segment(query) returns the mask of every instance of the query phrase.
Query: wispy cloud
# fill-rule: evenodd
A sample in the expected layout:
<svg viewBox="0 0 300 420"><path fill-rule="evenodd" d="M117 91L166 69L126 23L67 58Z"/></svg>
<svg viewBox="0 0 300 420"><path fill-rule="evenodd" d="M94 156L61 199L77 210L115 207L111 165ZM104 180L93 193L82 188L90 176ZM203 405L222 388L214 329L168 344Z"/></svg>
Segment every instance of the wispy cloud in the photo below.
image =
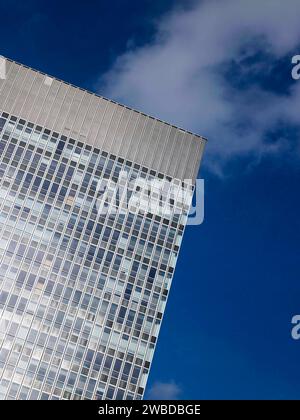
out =
<svg viewBox="0 0 300 420"><path fill-rule="evenodd" d="M111 70L99 80L98 90L103 94L163 119L206 136L209 140L205 160L212 168L219 169L233 157L252 154L255 159L266 153L280 153L293 151L299 153L299 140L291 145L285 134L285 127L300 125L300 82L292 82L290 71L291 67L290 61L292 55L297 53L297 47L300 43L300 26L298 20L300 12L300 2L296 0L254 0L247 2L236 0L198 0L190 10L177 10L163 17L157 26L156 38L152 42L142 47L129 49L116 60ZM272 83L278 79L277 66L281 61L287 70L284 75L285 79L272 88ZM265 141L271 131L274 135L277 129L281 132L276 141Z"/></svg>
<svg viewBox="0 0 300 420"><path fill-rule="evenodd" d="M148 392L148 396L147 396L149 400L175 400L179 398L181 393L181 389L175 382L171 381L172 382L155 382Z"/></svg>

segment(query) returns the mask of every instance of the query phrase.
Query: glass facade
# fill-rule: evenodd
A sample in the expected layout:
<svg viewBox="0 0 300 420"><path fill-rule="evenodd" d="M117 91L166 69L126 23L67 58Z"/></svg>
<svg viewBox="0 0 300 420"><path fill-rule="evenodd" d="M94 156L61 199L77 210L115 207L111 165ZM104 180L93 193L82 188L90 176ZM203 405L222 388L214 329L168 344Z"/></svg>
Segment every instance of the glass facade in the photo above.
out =
<svg viewBox="0 0 300 420"><path fill-rule="evenodd" d="M164 197L170 208L170 215L166 217L136 208L134 203L127 212L116 204L115 212L99 212L99 183L119 180L121 172L127 174L129 180L141 179L146 181L165 180L182 185L180 181L151 169L6 113L0 115L0 382L0 399L142 399L160 327L189 208L187 204L178 202L175 197ZM139 189L135 186L129 191L133 196ZM183 185L188 191L190 186Z"/></svg>

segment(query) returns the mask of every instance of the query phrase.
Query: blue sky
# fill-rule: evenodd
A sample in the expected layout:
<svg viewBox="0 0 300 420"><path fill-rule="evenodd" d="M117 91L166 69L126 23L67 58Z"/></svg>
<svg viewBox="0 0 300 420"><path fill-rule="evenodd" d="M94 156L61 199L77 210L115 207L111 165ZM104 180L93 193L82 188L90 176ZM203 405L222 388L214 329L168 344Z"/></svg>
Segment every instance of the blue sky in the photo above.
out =
<svg viewBox="0 0 300 420"><path fill-rule="evenodd" d="M200 176L205 179L205 222L200 226L187 228L150 378L147 397L161 396L190 399L239 398L300 398L299 342L291 340L291 317L300 313L299 221L300 145L299 140L300 118L300 82L291 78L291 57L300 52L299 2L292 0L283 3L276 0L252 1L246 6L237 0L188 1L170 0L159 1L137 0L86 1L84 8L79 1L0 1L0 53L18 61L85 88L93 90L203 135L209 138Z"/></svg>

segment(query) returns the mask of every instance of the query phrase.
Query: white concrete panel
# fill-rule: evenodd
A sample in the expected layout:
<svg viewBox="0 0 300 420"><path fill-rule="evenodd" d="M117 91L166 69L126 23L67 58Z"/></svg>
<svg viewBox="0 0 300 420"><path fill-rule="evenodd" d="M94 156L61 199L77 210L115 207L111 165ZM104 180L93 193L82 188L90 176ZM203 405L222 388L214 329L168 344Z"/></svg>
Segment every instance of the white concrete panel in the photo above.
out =
<svg viewBox="0 0 300 420"><path fill-rule="evenodd" d="M14 62L0 57L0 66L5 66L5 78L0 78L0 110L25 119L49 129L74 138L98 148L158 171L175 178L183 179L190 178L194 180L197 175L206 139L183 130L101 97Z"/></svg>

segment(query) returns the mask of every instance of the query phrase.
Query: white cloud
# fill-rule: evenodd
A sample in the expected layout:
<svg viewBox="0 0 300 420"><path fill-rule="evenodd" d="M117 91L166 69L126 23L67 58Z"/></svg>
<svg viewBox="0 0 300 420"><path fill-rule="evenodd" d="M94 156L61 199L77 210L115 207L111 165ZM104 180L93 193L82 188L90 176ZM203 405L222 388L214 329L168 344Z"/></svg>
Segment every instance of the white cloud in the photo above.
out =
<svg viewBox="0 0 300 420"><path fill-rule="evenodd" d="M264 141L265 134L279 122L300 124L300 81L294 84L288 95L271 92L259 85L252 84L242 91L230 83L224 72L225 66L232 62L239 71L238 77L245 79L264 69L270 71L275 62L288 54L296 55L300 39L300 26L298 20L300 13L300 2L296 0L253 0L249 1L233 0L196 1L191 10L177 10L163 17L157 27L156 37L152 43L139 48L128 49L124 54L117 58L112 68L99 82L99 90L103 94L175 124L203 135L209 139L205 160L212 167L220 167L231 158L241 154L252 153L256 158L265 153L281 152L289 147L285 138L272 144ZM247 58L259 51L269 56L268 62L256 62L246 65Z"/></svg>
<svg viewBox="0 0 300 420"><path fill-rule="evenodd" d="M178 399L181 393L181 389L180 388L176 383L172 381L167 383L159 382L154 383L152 387L149 391L148 394L148 399L151 400L174 400Z"/></svg>

